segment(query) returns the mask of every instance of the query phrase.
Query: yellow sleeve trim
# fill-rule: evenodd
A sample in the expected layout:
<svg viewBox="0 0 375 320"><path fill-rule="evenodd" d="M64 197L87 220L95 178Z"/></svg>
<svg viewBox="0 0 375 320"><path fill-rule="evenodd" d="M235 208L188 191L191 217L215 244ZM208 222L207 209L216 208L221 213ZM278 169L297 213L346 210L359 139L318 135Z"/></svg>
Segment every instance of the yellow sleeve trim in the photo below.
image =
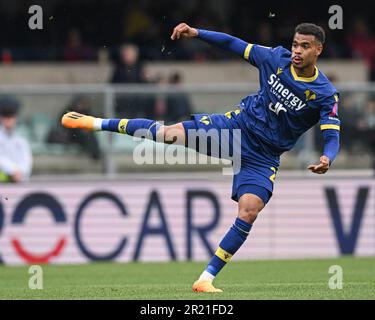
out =
<svg viewBox="0 0 375 320"><path fill-rule="evenodd" d="M251 49L253 46L253 44L248 44L244 52L244 58L247 60L249 60L250 53Z"/></svg>
<svg viewBox="0 0 375 320"><path fill-rule="evenodd" d="M129 120L127 119L121 119L118 125L118 132L124 134L126 134L126 130L127 124Z"/></svg>
<svg viewBox="0 0 375 320"><path fill-rule="evenodd" d="M215 255L225 262L229 262L232 256L233 255L224 250L220 247L218 247L217 251L216 249Z"/></svg>
<svg viewBox="0 0 375 320"><path fill-rule="evenodd" d="M237 115L241 112L241 109L239 108L236 109L231 111L229 111L224 114L227 118L231 119L232 117L232 112L234 112L236 116Z"/></svg>
<svg viewBox="0 0 375 320"><path fill-rule="evenodd" d="M327 124L323 124L325 125L321 125L320 128L322 130L328 129L332 129L340 131L340 127L339 125Z"/></svg>

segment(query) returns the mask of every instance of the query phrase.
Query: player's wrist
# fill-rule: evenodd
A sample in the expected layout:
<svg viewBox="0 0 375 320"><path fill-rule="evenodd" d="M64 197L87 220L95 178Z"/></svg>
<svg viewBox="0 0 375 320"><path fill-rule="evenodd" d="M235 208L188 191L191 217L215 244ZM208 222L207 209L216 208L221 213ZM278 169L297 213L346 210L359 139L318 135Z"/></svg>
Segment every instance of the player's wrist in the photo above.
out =
<svg viewBox="0 0 375 320"><path fill-rule="evenodd" d="M323 155L320 157L320 161L323 162L328 162L329 164L330 161L330 157L326 155Z"/></svg>

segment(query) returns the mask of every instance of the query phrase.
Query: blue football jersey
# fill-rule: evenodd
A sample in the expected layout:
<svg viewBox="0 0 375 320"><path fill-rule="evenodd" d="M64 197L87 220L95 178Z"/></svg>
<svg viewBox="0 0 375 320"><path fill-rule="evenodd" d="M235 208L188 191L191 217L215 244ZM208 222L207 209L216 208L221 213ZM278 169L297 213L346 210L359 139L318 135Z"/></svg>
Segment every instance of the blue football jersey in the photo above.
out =
<svg viewBox="0 0 375 320"><path fill-rule="evenodd" d="M291 52L281 46L273 48L249 44L244 53L244 58L259 69L260 88L257 94L251 95L241 100L240 106L241 110L238 117L245 129L250 130L269 146L275 155L291 149L303 133L319 122L321 130L331 129L340 131L340 121L338 117L338 105L339 95L336 89L324 74L315 67L315 75L309 78L299 77L296 73L291 63Z"/></svg>

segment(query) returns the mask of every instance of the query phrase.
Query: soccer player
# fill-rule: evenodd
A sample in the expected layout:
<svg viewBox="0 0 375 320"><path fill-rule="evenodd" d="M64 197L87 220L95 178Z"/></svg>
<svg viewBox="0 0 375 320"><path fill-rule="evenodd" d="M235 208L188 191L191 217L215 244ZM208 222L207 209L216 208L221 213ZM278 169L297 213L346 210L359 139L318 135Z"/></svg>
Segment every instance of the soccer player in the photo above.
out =
<svg viewBox="0 0 375 320"><path fill-rule="evenodd" d="M241 143L240 147L241 165L239 172L233 177L232 199L238 202L238 216L222 240L207 267L193 285L193 292L222 292L214 287L212 281L246 240L259 213L269 201L272 195L274 182L280 159L282 153L291 149L302 134L319 122L324 141L323 153L318 164L313 164L307 167L312 173L325 174L337 155L339 148L339 139L340 121L338 117L338 92L328 79L316 66L317 60L322 51L325 38L324 29L314 24L304 22L295 28L291 51L280 46L272 48L246 42L235 37L222 33L193 28L183 22L174 28L171 40L183 38L198 38L220 48L229 50L243 58L259 69L260 89L258 93L244 98L234 111L223 114L197 114L192 116L192 120L168 126L163 126L153 120L143 119L102 119L70 112L63 116L62 123L66 128L80 128L90 130L104 130L134 135L137 129L146 129L150 140L162 139L167 143L175 142L189 146L188 131L201 129L205 132L212 129L219 131L225 129L231 132L235 129L241 129ZM231 150L232 153L239 150Z"/></svg>

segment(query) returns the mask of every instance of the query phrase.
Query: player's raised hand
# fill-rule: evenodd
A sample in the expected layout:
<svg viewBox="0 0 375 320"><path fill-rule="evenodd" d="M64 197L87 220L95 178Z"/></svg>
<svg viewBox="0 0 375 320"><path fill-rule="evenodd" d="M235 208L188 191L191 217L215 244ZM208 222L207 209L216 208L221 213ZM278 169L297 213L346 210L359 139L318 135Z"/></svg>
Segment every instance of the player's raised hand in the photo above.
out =
<svg viewBox="0 0 375 320"><path fill-rule="evenodd" d="M311 172L319 174L323 174L327 172L329 168L329 158L326 156L321 156L320 159L320 163L316 165L309 165L308 168Z"/></svg>
<svg viewBox="0 0 375 320"><path fill-rule="evenodd" d="M191 27L185 23L180 23L175 27L171 36L171 39L174 40L182 38L188 38L195 37L199 34L198 33L197 29Z"/></svg>

